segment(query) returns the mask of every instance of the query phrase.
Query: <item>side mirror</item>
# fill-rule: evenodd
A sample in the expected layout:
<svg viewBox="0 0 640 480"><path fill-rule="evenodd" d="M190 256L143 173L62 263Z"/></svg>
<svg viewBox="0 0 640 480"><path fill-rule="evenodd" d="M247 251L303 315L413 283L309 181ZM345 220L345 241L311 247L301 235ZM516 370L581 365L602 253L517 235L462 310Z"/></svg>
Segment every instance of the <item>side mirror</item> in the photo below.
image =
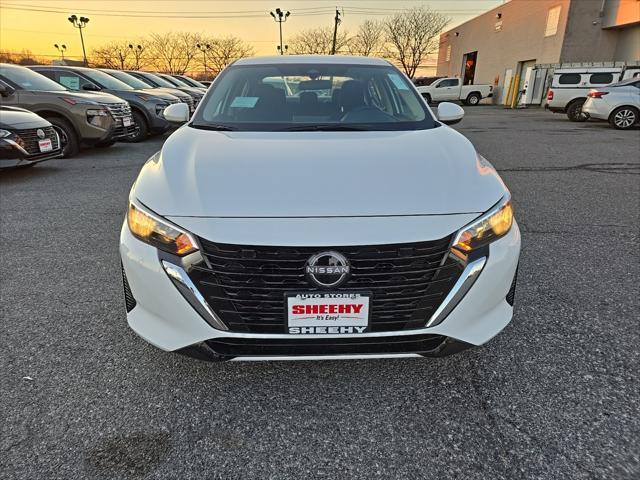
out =
<svg viewBox="0 0 640 480"><path fill-rule="evenodd" d="M101 88L93 84L85 84L82 86L82 90L89 91L100 91L101 89Z"/></svg>
<svg viewBox="0 0 640 480"><path fill-rule="evenodd" d="M443 102L438 105L437 112L437 117L439 121L443 123L448 125L452 125L457 123L461 121L464 116L464 112L463 108L456 104L449 102Z"/></svg>
<svg viewBox="0 0 640 480"><path fill-rule="evenodd" d="M170 105L164 110L163 115L166 120L171 123L177 123L181 124L187 122L189 119L189 106L185 103L176 103Z"/></svg>
<svg viewBox="0 0 640 480"><path fill-rule="evenodd" d="M15 89L9 85L0 82L0 96L5 97L11 96L15 91Z"/></svg>

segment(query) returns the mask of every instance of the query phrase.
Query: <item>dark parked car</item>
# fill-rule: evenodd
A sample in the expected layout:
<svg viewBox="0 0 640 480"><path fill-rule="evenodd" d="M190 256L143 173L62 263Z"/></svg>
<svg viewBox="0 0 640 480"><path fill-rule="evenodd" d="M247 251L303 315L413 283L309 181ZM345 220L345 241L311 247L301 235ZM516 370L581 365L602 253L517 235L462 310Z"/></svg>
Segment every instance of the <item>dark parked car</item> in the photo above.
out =
<svg viewBox="0 0 640 480"><path fill-rule="evenodd" d="M177 88L194 88L203 94L206 93L206 87L202 86L194 86L187 82L173 75L158 73L154 74L158 76L172 84Z"/></svg>
<svg viewBox="0 0 640 480"><path fill-rule="evenodd" d="M188 94L192 97L194 103L190 110L193 113L200 100L204 97L204 93L201 89L190 87L179 87L153 73L137 71L126 71L130 74L154 87L173 88Z"/></svg>
<svg viewBox="0 0 640 480"><path fill-rule="evenodd" d="M208 86L199 81L185 75L171 75L174 79L180 80L189 86L198 88L206 90Z"/></svg>
<svg viewBox="0 0 640 480"><path fill-rule="evenodd" d="M28 110L16 107L0 106L0 168L28 167L40 162L62 156L62 146L58 135L50 122Z"/></svg>
<svg viewBox="0 0 640 480"><path fill-rule="evenodd" d="M179 102L186 103L192 111L193 109L193 98L188 94L174 88L155 87L124 71L111 69L100 69L100 71L108 74L135 89L153 94L158 93L164 93L169 94L178 98Z"/></svg>
<svg viewBox="0 0 640 480"><path fill-rule="evenodd" d="M51 123L59 135L65 157L70 157L76 154L82 145L105 147L111 145L120 137L127 134L118 128L124 118L131 118L129 105L117 97L104 93L73 92L44 76L25 67L0 63L0 104L25 108L41 116Z"/></svg>
<svg viewBox="0 0 640 480"><path fill-rule="evenodd" d="M164 92L151 93L147 91L137 90L110 75L99 70L81 67L55 66L32 66L31 69L46 76L72 90L96 91L110 93L128 102L131 108L133 124L122 127L130 133L126 140L134 142L138 142L147 138L149 134L162 133L172 127L163 117L163 111L168 105L179 102L179 98Z"/></svg>

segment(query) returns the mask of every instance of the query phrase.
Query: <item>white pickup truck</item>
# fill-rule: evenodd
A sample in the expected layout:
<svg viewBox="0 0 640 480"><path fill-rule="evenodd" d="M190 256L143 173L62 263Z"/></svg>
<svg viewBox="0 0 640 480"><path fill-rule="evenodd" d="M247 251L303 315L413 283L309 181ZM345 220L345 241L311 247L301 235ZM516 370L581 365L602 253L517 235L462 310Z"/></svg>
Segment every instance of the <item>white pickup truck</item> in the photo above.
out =
<svg viewBox="0 0 640 480"><path fill-rule="evenodd" d="M461 85L461 78L442 78L426 86L420 86L416 88L422 95L428 103L446 101L460 101L466 105L476 106L481 99L493 96L493 86L489 85Z"/></svg>

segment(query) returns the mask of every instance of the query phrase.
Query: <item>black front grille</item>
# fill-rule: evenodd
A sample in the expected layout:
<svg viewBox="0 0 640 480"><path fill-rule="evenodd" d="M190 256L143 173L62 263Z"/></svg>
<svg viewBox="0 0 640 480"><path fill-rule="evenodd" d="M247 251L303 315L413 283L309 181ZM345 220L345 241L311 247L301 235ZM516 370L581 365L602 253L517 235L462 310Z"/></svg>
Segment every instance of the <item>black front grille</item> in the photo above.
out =
<svg viewBox="0 0 640 480"><path fill-rule="evenodd" d="M103 104L109 110L115 121L115 125L112 133L112 137L117 139L127 137L133 135L137 128L133 120L131 108L128 103L119 103L115 104ZM125 127L124 122L125 117L131 119L131 124Z"/></svg>
<svg viewBox="0 0 640 480"><path fill-rule="evenodd" d="M312 255L328 249L327 247L285 247L233 245L214 243L200 238L206 262L193 268L189 274L205 298L231 331L257 333L285 333L285 296L287 292L321 291L307 280L304 271L305 264ZM448 252L451 236L435 241L403 244L329 247L345 256L351 264L351 277L336 291L371 292L371 332L396 331L421 327L443 301L462 271L460 264L449 258Z"/></svg>
<svg viewBox="0 0 640 480"><path fill-rule="evenodd" d="M360 354L381 354L426 353L434 351L444 342L445 337L438 335L428 335L421 335L372 337L356 337L317 339L255 339L224 337L206 341L206 343L217 355L232 356L264 356L301 355L312 356L321 355Z"/></svg>
<svg viewBox="0 0 640 480"><path fill-rule="evenodd" d="M59 138L53 127L43 127L41 128L27 129L15 131L23 143L23 148L27 151L29 155L40 156L47 156L51 154L50 152L43 154L41 154L38 141L45 139L50 139L52 144L52 151L55 152L60 148L59 142ZM44 137L40 138L38 135L38 130L40 130L44 133Z"/></svg>

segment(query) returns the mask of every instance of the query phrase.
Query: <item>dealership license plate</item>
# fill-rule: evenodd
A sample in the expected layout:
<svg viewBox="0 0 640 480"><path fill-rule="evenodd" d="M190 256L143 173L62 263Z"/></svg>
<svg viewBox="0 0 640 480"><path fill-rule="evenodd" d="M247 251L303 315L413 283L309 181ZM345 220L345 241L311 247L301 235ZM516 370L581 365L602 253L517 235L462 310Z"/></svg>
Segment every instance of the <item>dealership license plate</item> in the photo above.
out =
<svg viewBox="0 0 640 480"><path fill-rule="evenodd" d="M132 122L132 118L130 117L124 117L123 120L123 125L124 127L128 127L131 126Z"/></svg>
<svg viewBox="0 0 640 480"><path fill-rule="evenodd" d="M43 139L38 141L38 144L40 152L48 152L53 150L53 147L51 139Z"/></svg>
<svg viewBox="0 0 640 480"><path fill-rule="evenodd" d="M341 292L308 292L306 293L291 293L286 295L287 317L287 333L299 335L326 334L359 334L368 332L369 325L370 295L365 293Z"/></svg>

